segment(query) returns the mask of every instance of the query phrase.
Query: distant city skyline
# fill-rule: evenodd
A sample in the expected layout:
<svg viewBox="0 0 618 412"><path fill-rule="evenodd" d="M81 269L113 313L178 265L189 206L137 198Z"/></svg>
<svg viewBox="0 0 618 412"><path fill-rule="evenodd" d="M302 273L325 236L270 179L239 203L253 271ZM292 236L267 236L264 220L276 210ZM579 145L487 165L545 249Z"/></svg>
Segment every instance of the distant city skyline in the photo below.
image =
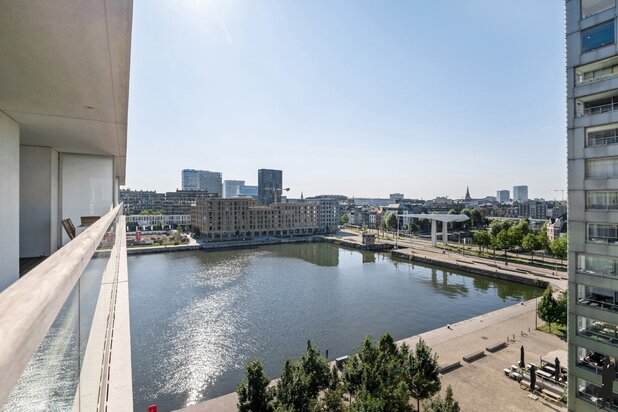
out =
<svg viewBox="0 0 618 412"><path fill-rule="evenodd" d="M180 187L179 170L187 168L221 171L225 180L243 180L256 185L258 168L283 169L289 197L330 193L383 198L394 192L425 199L443 196L460 199L469 185L472 197L482 197L519 184L529 184L531 198L560 199L566 185L564 83L564 47L564 5L560 2L509 2L474 1L415 4L406 2L370 3L346 1L284 2L214 1L163 1L134 3L126 187L170 191Z"/></svg>

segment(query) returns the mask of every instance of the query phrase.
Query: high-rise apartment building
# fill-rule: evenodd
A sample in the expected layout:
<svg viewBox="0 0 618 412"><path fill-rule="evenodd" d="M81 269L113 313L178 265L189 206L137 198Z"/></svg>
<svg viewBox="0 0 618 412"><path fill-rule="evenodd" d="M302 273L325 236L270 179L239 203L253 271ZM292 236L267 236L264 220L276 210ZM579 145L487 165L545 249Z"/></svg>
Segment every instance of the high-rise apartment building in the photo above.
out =
<svg viewBox="0 0 618 412"><path fill-rule="evenodd" d="M198 190L216 194L221 197L223 193L222 173L218 172L214 172L203 170L185 169L181 171L182 183L182 190Z"/></svg>
<svg viewBox="0 0 618 412"><path fill-rule="evenodd" d="M569 353L568 372L568 410L575 411L617 410L618 406L618 383L615 376L608 375L604 381L602 371L618 358L618 244L618 144L618 46L616 42L616 21L618 16L615 0L566 0L568 143L568 228L569 232L568 259L569 280L568 349Z"/></svg>
<svg viewBox="0 0 618 412"><path fill-rule="evenodd" d="M510 194L509 190L498 190L497 193L496 200L501 203L506 203L510 201Z"/></svg>
<svg viewBox="0 0 618 412"><path fill-rule="evenodd" d="M515 201L524 202L528 200L528 186L526 185L521 185L519 186L514 186L513 189L513 200Z"/></svg>
<svg viewBox="0 0 618 412"><path fill-rule="evenodd" d="M277 199L277 203L281 203L282 176L282 170L262 169L258 169L258 204L263 205L269 205L274 203L276 192Z"/></svg>
<svg viewBox="0 0 618 412"><path fill-rule="evenodd" d="M223 180L223 198L232 198L240 195L240 190L245 184L245 180Z"/></svg>

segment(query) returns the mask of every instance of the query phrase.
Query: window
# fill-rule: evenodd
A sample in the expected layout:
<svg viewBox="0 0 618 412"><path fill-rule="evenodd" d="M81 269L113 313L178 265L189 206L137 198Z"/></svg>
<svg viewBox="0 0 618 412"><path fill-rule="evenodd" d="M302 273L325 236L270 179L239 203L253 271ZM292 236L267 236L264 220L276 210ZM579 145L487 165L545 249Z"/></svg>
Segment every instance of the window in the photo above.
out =
<svg viewBox="0 0 618 412"><path fill-rule="evenodd" d="M618 266L618 261L613 258L602 256L588 255L578 254L578 265L577 270L582 273L597 275L606 275L615 276L617 272L616 269Z"/></svg>
<svg viewBox="0 0 618 412"><path fill-rule="evenodd" d="M587 225L587 236L586 240L590 242L597 243L601 243L618 244L618 225L613 224L591 223Z"/></svg>
<svg viewBox="0 0 618 412"><path fill-rule="evenodd" d="M618 209L618 191L588 191L586 194L586 207L589 209Z"/></svg>
<svg viewBox="0 0 618 412"><path fill-rule="evenodd" d="M614 43L615 34L614 29L614 19L589 28L581 32L582 38L582 50L583 52L595 49L610 44Z"/></svg>
<svg viewBox="0 0 618 412"><path fill-rule="evenodd" d="M614 7L615 5L615 0L581 0L581 18L583 19L602 12Z"/></svg>
<svg viewBox="0 0 618 412"><path fill-rule="evenodd" d="M586 130L586 144L588 147L599 146L603 146L618 143L618 124L614 123L614 124L588 128Z"/></svg>
<svg viewBox="0 0 618 412"><path fill-rule="evenodd" d="M609 178L618 177L618 158L604 158L602 159L590 159L586 160L585 173L586 171L586 178Z"/></svg>

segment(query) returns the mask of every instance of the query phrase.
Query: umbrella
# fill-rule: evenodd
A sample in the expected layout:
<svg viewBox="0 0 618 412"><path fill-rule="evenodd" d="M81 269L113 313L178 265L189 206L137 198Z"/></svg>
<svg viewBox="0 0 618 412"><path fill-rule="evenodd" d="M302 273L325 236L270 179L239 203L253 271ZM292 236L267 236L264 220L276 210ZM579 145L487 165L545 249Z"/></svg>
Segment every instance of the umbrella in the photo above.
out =
<svg viewBox="0 0 618 412"><path fill-rule="evenodd" d="M524 347L522 344L520 351L520 361L519 366L523 368L524 366L525 368L524 355Z"/></svg>
<svg viewBox="0 0 618 412"><path fill-rule="evenodd" d="M534 392L536 385L536 367L533 365L531 365L530 370L530 388L531 392Z"/></svg>
<svg viewBox="0 0 618 412"><path fill-rule="evenodd" d="M560 361L557 356L555 359L555 380L558 381L560 380L561 370Z"/></svg>

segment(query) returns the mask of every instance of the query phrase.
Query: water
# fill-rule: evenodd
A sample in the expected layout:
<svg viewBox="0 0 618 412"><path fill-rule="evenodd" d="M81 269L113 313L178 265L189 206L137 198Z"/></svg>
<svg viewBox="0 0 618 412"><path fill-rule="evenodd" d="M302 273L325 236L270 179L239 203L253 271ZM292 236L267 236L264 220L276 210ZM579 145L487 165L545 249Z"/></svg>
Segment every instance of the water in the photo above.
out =
<svg viewBox="0 0 618 412"><path fill-rule="evenodd" d="M195 251L135 256L129 256L130 303L134 404L135 410L145 410L149 404L157 404L161 410L176 409L234 391L244 375L244 366L251 358L260 357L264 360L266 373L271 377L278 377L285 357L297 357L304 349L308 338L323 350L328 349L330 359L347 354L359 346L364 336L378 337L387 332L400 339L504 307L540 295L542 290L529 286L394 260L386 255L345 249L329 243L266 246L254 249L216 252Z"/></svg>

